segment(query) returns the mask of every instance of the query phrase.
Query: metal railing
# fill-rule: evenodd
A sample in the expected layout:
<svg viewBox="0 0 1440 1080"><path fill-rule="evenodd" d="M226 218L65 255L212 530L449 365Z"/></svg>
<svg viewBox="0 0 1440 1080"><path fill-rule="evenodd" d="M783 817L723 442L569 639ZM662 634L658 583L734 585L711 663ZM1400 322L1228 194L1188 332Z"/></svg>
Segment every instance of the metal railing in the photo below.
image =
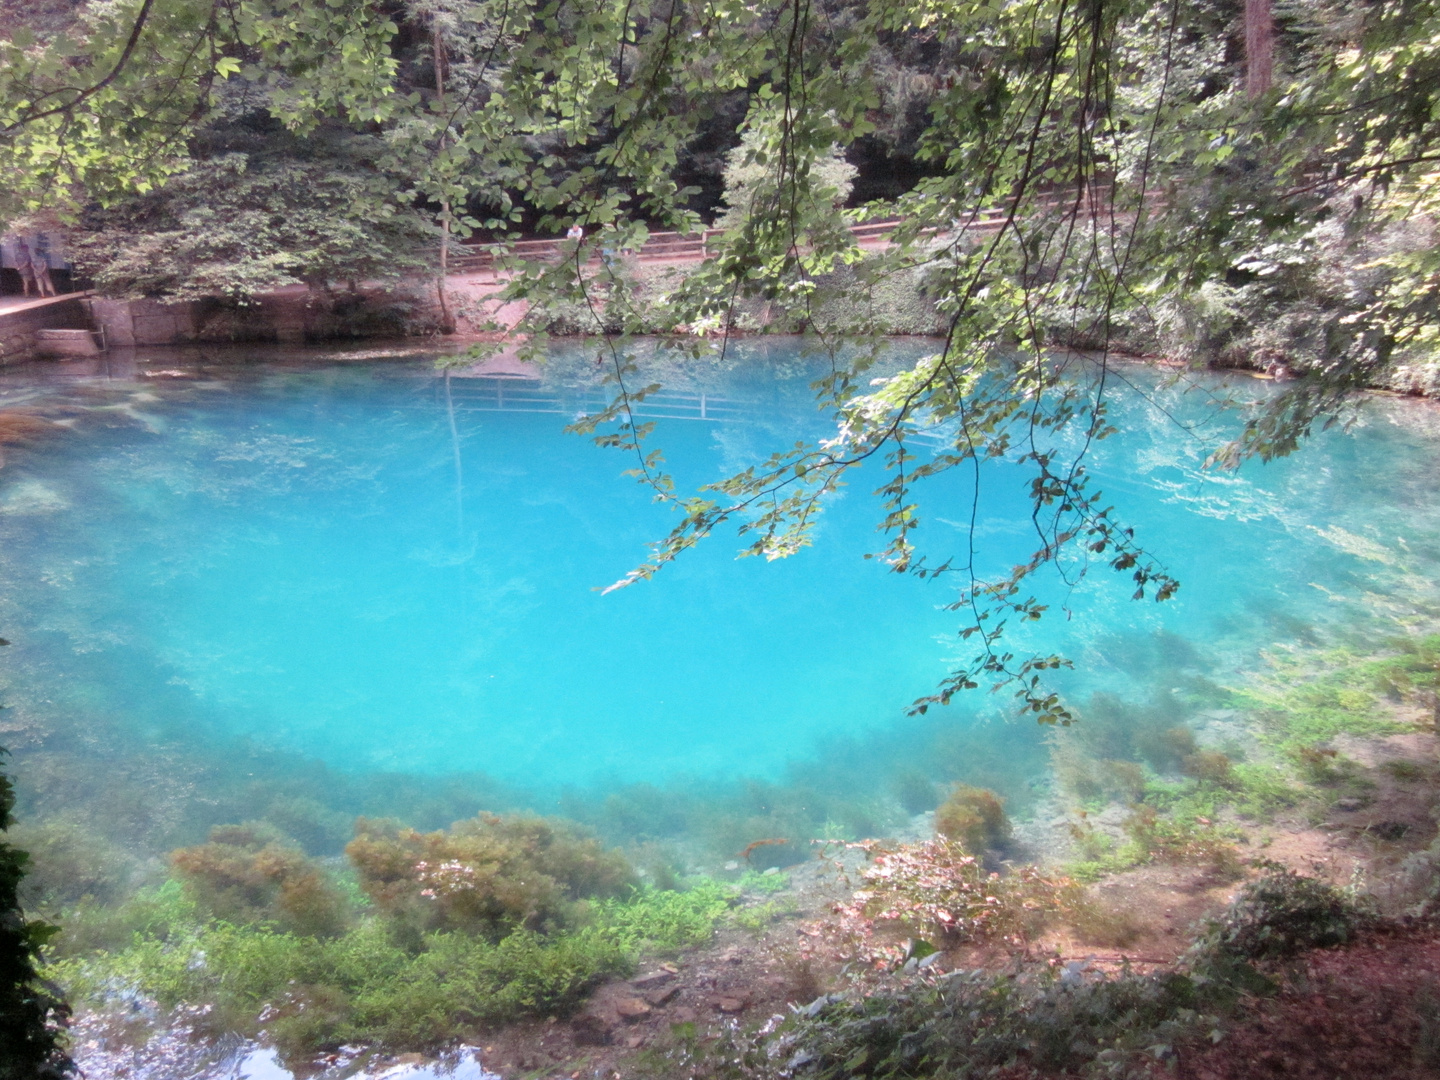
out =
<svg viewBox="0 0 1440 1080"><path fill-rule="evenodd" d="M544 413L575 417L599 412L610 405L612 398L599 387L568 387L548 385L542 380L516 376L476 376L451 378L449 388L450 399L457 411ZM668 390L632 403L632 412L639 418L718 422L740 419L747 408L744 403L707 393ZM436 394L444 393L437 387Z"/></svg>

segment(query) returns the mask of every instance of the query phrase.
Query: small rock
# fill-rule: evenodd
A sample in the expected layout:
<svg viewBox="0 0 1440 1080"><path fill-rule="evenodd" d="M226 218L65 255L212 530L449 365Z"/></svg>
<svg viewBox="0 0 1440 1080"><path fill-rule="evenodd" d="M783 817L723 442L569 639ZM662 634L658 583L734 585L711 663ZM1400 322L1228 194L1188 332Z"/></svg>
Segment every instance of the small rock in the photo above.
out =
<svg viewBox="0 0 1440 1080"><path fill-rule="evenodd" d="M635 1022L649 1015L651 1011L650 1006L644 1001L638 998L623 998L615 1002L615 1010L622 1019L628 1022Z"/></svg>
<svg viewBox="0 0 1440 1080"><path fill-rule="evenodd" d="M768 876L777 875L780 871L779 867L775 866L772 866L763 871L762 876Z"/></svg>
<svg viewBox="0 0 1440 1080"><path fill-rule="evenodd" d="M662 1007L675 998L680 992L681 988L676 984L653 991L646 995L646 999L652 1007Z"/></svg>
<svg viewBox="0 0 1440 1080"><path fill-rule="evenodd" d="M666 970L659 970L629 980L630 985L638 989L646 989L654 987L673 978L674 973Z"/></svg>
<svg viewBox="0 0 1440 1080"><path fill-rule="evenodd" d="M695 1009L685 1006L679 1006L673 1010L671 1015L674 1023L693 1023L697 1020L698 1015Z"/></svg>
<svg viewBox="0 0 1440 1080"><path fill-rule="evenodd" d="M1362 800L1352 797L1346 797L1338 800L1335 805L1337 809L1346 812L1352 812L1360 810L1363 806Z"/></svg>
<svg viewBox="0 0 1440 1080"><path fill-rule="evenodd" d="M645 1041L645 1036L641 1034L636 1034L629 1037L626 1041L626 1046L631 1049L636 1049L643 1045Z"/></svg>
<svg viewBox="0 0 1440 1080"><path fill-rule="evenodd" d="M672 974L676 974L679 972L679 968L675 965L667 962L661 965L662 969Z"/></svg>
<svg viewBox="0 0 1440 1080"><path fill-rule="evenodd" d="M723 997L716 1000L716 1006L719 1011L726 1013L738 1013L744 1010L747 1003L742 999L730 997Z"/></svg>

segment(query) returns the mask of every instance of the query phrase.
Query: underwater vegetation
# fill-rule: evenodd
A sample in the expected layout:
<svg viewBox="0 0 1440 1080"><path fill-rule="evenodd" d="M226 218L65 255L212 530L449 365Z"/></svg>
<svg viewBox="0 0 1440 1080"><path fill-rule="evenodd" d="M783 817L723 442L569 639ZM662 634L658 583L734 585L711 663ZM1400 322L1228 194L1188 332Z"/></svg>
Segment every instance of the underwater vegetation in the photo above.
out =
<svg viewBox="0 0 1440 1080"><path fill-rule="evenodd" d="M851 949L867 963L894 957L894 943L885 943L884 930L927 939L942 949L975 940L1002 939L1020 943L1042 927L1045 919L1079 900L1078 890L1072 881L1027 866L1003 875L989 871L957 841L942 836L930 841L879 852L861 874L862 886L848 903L836 906L842 920L842 932L852 937Z"/></svg>
<svg viewBox="0 0 1440 1080"><path fill-rule="evenodd" d="M429 834L363 818L348 849L348 870L314 859L255 824L216 828L208 842L172 853L173 879L116 907L78 906L49 973L78 1001L100 1006L120 988L131 988L166 1005L208 1006L207 1023L214 1033L265 1034L286 1055L304 1055L358 1040L401 1049L431 1048L463 1037L476 1027L526 1016L562 1016L575 1009L598 981L628 973L641 953L663 953L702 944L731 907L734 891L711 881L694 882L682 892L641 888L628 861L570 823L484 814Z"/></svg>
<svg viewBox="0 0 1440 1080"><path fill-rule="evenodd" d="M201 912L212 919L239 925L266 922L288 932L317 937L334 936L345 929L348 914L343 896L319 867L295 848L283 844L274 832L256 824L212 828L209 843L172 852L172 868Z"/></svg>
<svg viewBox="0 0 1440 1080"><path fill-rule="evenodd" d="M1004 800L993 791L968 785L957 785L935 812L935 830L941 836L962 845L967 851L978 852L1003 849L1008 844L1011 834L1010 824L1004 810Z"/></svg>
<svg viewBox="0 0 1440 1080"><path fill-rule="evenodd" d="M628 860L617 850L606 851L595 838L581 834L575 825L528 816L483 815L455 824L448 830L425 834L390 823L360 819L346 853L357 874L360 887L393 927L413 932L456 931L496 941L518 929L547 934L584 924L591 899L611 899L633 891L638 883Z"/></svg>

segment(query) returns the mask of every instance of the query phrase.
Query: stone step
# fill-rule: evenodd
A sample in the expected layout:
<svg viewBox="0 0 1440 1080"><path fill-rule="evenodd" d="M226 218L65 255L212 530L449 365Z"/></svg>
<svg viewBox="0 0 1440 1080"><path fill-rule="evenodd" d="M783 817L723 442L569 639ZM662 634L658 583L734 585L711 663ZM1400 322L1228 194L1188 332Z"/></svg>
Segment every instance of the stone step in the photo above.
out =
<svg viewBox="0 0 1440 1080"><path fill-rule="evenodd" d="M40 329L35 332L35 354L39 356L54 357L91 357L100 355L101 350L97 341L96 333L86 329Z"/></svg>

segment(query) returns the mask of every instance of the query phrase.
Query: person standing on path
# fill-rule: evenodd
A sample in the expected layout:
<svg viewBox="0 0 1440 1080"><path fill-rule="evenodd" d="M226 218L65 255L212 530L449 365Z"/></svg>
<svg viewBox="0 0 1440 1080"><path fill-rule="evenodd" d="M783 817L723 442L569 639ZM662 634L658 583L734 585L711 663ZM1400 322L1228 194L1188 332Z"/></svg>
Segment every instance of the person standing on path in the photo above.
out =
<svg viewBox="0 0 1440 1080"><path fill-rule="evenodd" d="M55 296L57 292L50 274L50 262L48 238L43 233L38 236L31 262L32 271L41 296Z"/></svg>
<svg viewBox="0 0 1440 1080"><path fill-rule="evenodd" d="M55 290L48 273L48 265L44 266L42 271L41 264L37 263L27 242L22 239L17 242L17 268L21 276L24 295L29 296L33 284L37 296L55 295Z"/></svg>
<svg viewBox="0 0 1440 1080"><path fill-rule="evenodd" d="M26 298L31 295L32 285L38 290L38 285L35 281L31 254L28 245L22 238L16 241L16 269L20 276L22 285L23 294Z"/></svg>

